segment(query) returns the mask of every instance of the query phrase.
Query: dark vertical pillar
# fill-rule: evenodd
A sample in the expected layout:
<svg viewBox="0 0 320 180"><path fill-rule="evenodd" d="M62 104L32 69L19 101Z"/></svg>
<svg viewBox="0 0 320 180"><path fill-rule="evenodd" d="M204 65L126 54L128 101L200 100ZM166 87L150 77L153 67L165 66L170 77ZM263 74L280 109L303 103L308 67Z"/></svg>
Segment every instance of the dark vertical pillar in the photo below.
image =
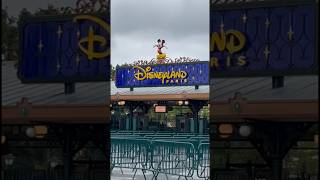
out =
<svg viewBox="0 0 320 180"><path fill-rule="evenodd" d="M106 177L108 177L104 180L110 180L111 178L111 173L110 162L111 150L111 146L110 127L107 123L107 126L104 128L107 129L102 132L104 132L103 135L105 137L107 137L107 143L105 143L105 139L103 137L102 139L102 143L105 145L103 149L105 149L105 152L103 152L106 156L106 162L105 166L106 170Z"/></svg>
<svg viewBox="0 0 320 180"><path fill-rule="evenodd" d="M134 106L131 102L130 104L129 107L130 111L130 115L129 113L130 119L129 117L130 121L130 126L129 124L130 128L128 129L133 130L133 114Z"/></svg>
<svg viewBox="0 0 320 180"><path fill-rule="evenodd" d="M273 76L272 79L272 88L279 88L284 87L284 76Z"/></svg>
<svg viewBox="0 0 320 180"><path fill-rule="evenodd" d="M194 121L195 121L194 126L195 124L195 133L199 133L199 118L198 113L203 106L204 104L204 102L200 101L190 101L189 106L192 112Z"/></svg>
<svg viewBox="0 0 320 180"><path fill-rule="evenodd" d="M70 94L75 93L75 83L69 82L67 83L65 83L64 88L65 86L64 90L65 94Z"/></svg>
<svg viewBox="0 0 320 180"><path fill-rule="evenodd" d="M273 158L271 161L272 178L272 180L281 180L282 178L282 159L280 158Z"/></svg>
<svg viewBox="0 0 320 180"><path fill-rule="evenodd" d="M71 180L72 166L72 159L71 142L71 133L70 133L68 128L66 127L64 127L64 135L65 139L64 140L63 153L64 171L64 180Z"/></svg>

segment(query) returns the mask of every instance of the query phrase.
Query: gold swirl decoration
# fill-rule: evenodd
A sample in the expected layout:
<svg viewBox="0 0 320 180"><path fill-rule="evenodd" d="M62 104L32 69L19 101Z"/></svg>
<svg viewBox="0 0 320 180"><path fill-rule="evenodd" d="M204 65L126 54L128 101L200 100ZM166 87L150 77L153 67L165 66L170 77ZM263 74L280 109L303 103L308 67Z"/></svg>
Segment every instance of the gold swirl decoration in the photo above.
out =
<svg viewBox="0 0 320 180"><path fill-rule="evenodd" d="M110 55L110 49L106 49L106 50L100 52L96 52L94 49L94 43L99 43L101 47L105 47L107 42L106 38L103 36L94 34L93 27L90 27L88 32L88 36L81 39L80 39L78 44L81 51L87 55L89 60L93 60L94 58L99 59L106 57ZM99 25L110 34L110 27L106 22L99 18L95 16L87 15L79 15L74 18L73 21L76 22L80 20L89 20L94 22L98 24ZM87 44L87 48L86 48L82 45L85 43Z"/></svg>

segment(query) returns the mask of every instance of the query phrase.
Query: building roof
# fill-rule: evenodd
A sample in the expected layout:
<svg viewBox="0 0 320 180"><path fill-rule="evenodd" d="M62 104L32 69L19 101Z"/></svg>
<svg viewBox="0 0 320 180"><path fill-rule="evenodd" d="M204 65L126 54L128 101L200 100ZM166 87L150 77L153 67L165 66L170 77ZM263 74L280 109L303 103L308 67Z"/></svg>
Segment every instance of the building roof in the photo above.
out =
<svg viewBox="0 0 320 180"><path fill-rule="evenodd" d="M187 95L191 98L197 95L205 95L201 98L208 97L209 91L209 85L200 86L198 90L194 86L168 87L155 87L135 88L133 92L126 88L120 89L115 87L115 83L111 81L111 87L108 86L108 82L80 83L76 83L76 93L68 95L64 94L64 84L22 84L20 80L17 77L17 70L14 66L14 62L10 61L2 61L2 105L14 105L24 97L28 98L28 101L34 104L104 104L109 96L106 95L111 91L112 99L121 99L121 97L144 97L149 96L150 98L154 98L163 97L161 98L171 97L171 95ZM212 87L211 91L216 101L221 101L226 100L234 96L235 92L241 92L243 97L245 97L249 100L281 100L285 99L294 100L318 100L318 77L314 75L315 76L295 76L285 77L285 86L277 89L272 89L272 81L271 77L248 78L234 78L216 79L211 81Z"/></svg>

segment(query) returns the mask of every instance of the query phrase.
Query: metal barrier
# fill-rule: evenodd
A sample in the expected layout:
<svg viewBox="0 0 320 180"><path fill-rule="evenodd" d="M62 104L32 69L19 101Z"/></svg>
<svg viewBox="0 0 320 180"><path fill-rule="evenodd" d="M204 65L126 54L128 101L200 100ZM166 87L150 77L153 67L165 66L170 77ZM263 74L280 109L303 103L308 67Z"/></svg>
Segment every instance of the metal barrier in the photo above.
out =
<svg viewBox="0 0 320 180"><path fill-rule="evenodd" d="M206 180L209 179L210 171L210 148L209 143L200 143L198 147L197 162L198 160L197 175L198 177L206 179Z"/></svg>
<svg viewBox="0 0 320 180"><path fill-rule="evenodd" d="M162 133L158 132L113 132L111 135L111 168L117 167L120 168L123 174L122 168L128 168L134 170L133 180L136 174L137 170L142 170L145 179L146 179L145 172L149 170L153 174L152 179L157 179L160 174L164 174L168 180L168 175L174 176L178 176L178 180L182 177L186 179L196 177L204 179L209 179L209 164L210 160L209 155L210 154L209 147L209 135L186 134L169 132Z"/></svg>
<svg viewBox="0 0 320 180"><path fill-rule="evenodd" d="M132 139L116 138L112 138L111 141L111 171L114 167L118 167L121 168L121 173L122 172L122 168L129 168L134 170L134 174L133 179L139 169L142 170L144 177L145 175L145 171L150 169L149 156L150 143L148 140L140 139Z"/></svg>
<svg viewBox="0 0 320 180"><path fill-rule="evenodd" d="M154 171L154 176L151 178L156 180L159 173L169 174L187 178L193 176L195 161L195 150L194 145L190 143L163 141L154 141L151 146L151 160L152 168Z"/></svg>

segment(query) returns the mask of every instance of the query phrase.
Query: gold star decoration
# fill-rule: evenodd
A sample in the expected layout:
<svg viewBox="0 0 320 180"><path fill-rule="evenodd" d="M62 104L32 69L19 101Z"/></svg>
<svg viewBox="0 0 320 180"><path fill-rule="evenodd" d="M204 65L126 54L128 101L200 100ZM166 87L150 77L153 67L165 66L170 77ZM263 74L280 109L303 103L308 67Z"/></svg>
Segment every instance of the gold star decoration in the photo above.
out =
<svg viewBox="0 0 320 180"><path fill-rule="evenodd" d="M56 66L56 67L58 71L61 67L59 61Z"/></svg>
<svg viewBox="0 0 320 180"><path fill-rule="evenodd" d="M292 29L292 27L290 24L289 31L287 32L289 41L292 41L294 33Z"/></svg>
<svg viewBox="0 0 320 180"><path fill-rule="evenodd" d="M271 23L267 17L265 23L266 28L270 28L269 27Z"/></svg>
<svg viewBox="0 0 320 180"><path fill-rule="evenodd" d="M80 62L80 58L78 53L76 56L76 61L78 65Z"/></svg>
<svg viewBox="0 0 320 180"><path fill-rule="evenodd" d="M39 51L41 52L43 47L44 47L44 46L41 40L40 39L38 46Z"/></svg>
<svg viewBox="0 0 320 180"><path fill-rule="evenodd" d="M61 38L61 37L63 33L63 31L60 25L59 25L58 29L56 33L57 33L59 38Z"/></svg>
<svg viewBox="0 0 320 180"><path fill-rule="evenodd" d="M247 17L245 12L242 17L243 23L246 23L247 21Z"/></svg>
<svg viewBox="0 0 320 180"><path fill-rule="evenodd" d="M224 25L223 21L221 21L220 28L222 31L224 29Z"/></svg>
<svg viewBox="0 0 320 180"><path fill-rule="evenodd" d="M269 47L267 44L266 46L263 53L264 53L266 61L267 60L269 59L269 56L271 52L269 49Z"/></svg>
<svg viewBox="0 0 320 180"><path fill-rule="evenodd" d="M79 38L81 34L79 28L77 31L77 37Z"/></svg>

